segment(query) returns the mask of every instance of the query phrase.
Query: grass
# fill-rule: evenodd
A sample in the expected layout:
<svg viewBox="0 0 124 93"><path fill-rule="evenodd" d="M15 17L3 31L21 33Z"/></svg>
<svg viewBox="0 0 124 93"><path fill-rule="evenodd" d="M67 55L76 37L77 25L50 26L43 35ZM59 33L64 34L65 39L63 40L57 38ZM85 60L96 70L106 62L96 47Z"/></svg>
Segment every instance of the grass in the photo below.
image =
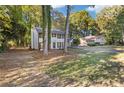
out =
<svg viewBox="0 0 124 93"><path fill-rule="evenodd" d="M30 51L26 49L19 48L17 49L13 49L8 52L4 53L0 53L0 71L1 75L0 80L0 86L44 86L48 87L59 86L124 86L124 55L123 48L119 47L109 46L96 46L94 47L79 47L79 49L75 48L76 49L69 49L69 53L65 54L62 50L53 50L49 51L49 56L44 56L41 54L41 50L40 52L34 51Z"/></svg>
<svg viewBox="0 0 124 93"><path fill-rule="evenodd" d="M66 86L67 85L82 86L114 86L118 86L116 85L122 83L121 79L124 74L123 71L120 70L121 64L119 62L115 61L111 61L111 60L113 57L118 55L117 53L113 52L111 52L97 51L97 49L93 51L80 49L72 49L70 50L77 54L77 57L70 59L66 61L64 61L64 60L55 64L49 66L46 70L46 74L47 74L52 78L59 78L60 82L61 83ZM75 84L77 85L74 85Z"/></svg>

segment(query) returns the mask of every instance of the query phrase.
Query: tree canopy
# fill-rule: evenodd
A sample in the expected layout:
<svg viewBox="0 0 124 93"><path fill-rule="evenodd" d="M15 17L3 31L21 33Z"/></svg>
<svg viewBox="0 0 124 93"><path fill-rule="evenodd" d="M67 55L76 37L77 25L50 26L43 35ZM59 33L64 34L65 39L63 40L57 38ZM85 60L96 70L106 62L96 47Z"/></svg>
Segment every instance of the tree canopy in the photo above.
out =
<svg viewBox="0 0 124 93"><path fill-rule="evenodd" d="M100 29L100 31L99 29L100 33L104 34L105 37L108 44L119 44L123 43L123 33L122 35L123 29L123 25L124 23L123 18L124 18L123 14L124 10L123 6L111 6L113 7L109 7L102 10L97 16L97 23Z"/></svg>
<svg viewBox="0 0 124 93"><path fill-rule="evenodd" d="M10 5L8 6L0 6L0 40L1 46L7 47L9 41L13 41L13 43L17 46L28 46L30 43L30 36L31 28L36 25L42 25L41 17L42 15L41 11L42 11L41 7L39 6L34 6L16 5L12 6L14 5Z"/></svg>
<svg viewBox="0 0 124 93"><path fill-rule="evenodd" d="M73 37L77 36L75 35L80 36L81 31L83 30L85 33L83 33L83 36L85 36L92 32L94 32L96 31L96 24L95 19L92 18L88 12L88 11L83 10L75 13L72 13L70 16L70 30L73 35L74 33ZM89 32L90 30L91 32ZM74 34L75 33L77 34Z"/></svg>
<svg viewBox="0 0 124 93"><path fill-rule="evenodd" d="M56 10L53 10L52 13L52 28L58 29L65 30L65 19L66 19L64 15L60 12Z"/></svg>

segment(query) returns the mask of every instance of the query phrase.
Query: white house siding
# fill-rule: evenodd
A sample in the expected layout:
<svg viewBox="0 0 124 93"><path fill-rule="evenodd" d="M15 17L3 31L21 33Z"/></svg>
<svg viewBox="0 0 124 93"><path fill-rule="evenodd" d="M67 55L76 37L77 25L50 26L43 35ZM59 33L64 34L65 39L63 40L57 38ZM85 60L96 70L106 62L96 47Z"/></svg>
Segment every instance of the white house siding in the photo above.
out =
<svg viewBox="0 0 124 93"><path fill-rule="evenodd" d="M96 36L95 42L97 42L101 44L105 44L106 41L104 37L102 36L98 36L97 38Z"/></svg>
<svg viewBox="0 0 124 93"><path fill-rule="evenodd" d="M34 46L33 40L34 42L33 33L33 28L31 31L31 47L33 50L33 44Z"/></svg>
<svg viewBox="0 0 124 93"><path fill-rule="evenodd" d="M63 49L64 47L64 35L63 31L58 30L54 30L51 35L51 49L59 49ZM36 28L32 29L31 36L31 48L34 49L39 49L40 46L40 49L43 49L43 39L40 34L41 33L42 35L42 30L39 29L41 28L34 29ZM55 48L53 46L53 44L55 44Z"/></svg>
<svg viewBox="0 0 124 93"><path fill-rule="evenodd" d="M34 28L31 32L31 48L34 49L39 49L38 44L39 46L38 42L39 44L38 35L38 34L36 30Z"/></svg>
<svg viewBox="0 0 124 93"><path fill-rule="evenodd" d="M64 47L64 38L57 38L57 34L56 37L52 37L51 40L51 49L63 49ZM59 48L57 45L57 43L61 43L61 47ZM55 48L53 47L53 43L55 43ZM63 46L62 47L62 45L63 45Z"/></svg>
<svg viewBox="0 0 124 93"><path fill-rule="evenodd" d="M60 38L54 37L51 36L51 49L62 49L64 48L64 38ZM39 38L40 47L42 50L43 46L43 39L41 38ZM63 42L63 46L62 46L59 48L57 45L57 43L61 43L62 44ZM53 47L53 43L55 43L55 48Z"/></svg>
<svg viewBox="0 0 124 93"><path fill-rule="evenodd" d="M62 38L52 37L51 40L51 49L63 49L64 47L64 38ZM43 46L43 39L41 38L39 38L39 42L36 42L38 41L38 37L37 39L38 35L38 33L37 35L35 31L33 34L35 36L32 36L32 47L33 45L32 49L38 49L38 43L40 44L40 47L42 50ZM59 48L57 45L57 43L61 43L61 47ZM55 43L55 48L53 47L53 43ZM63 46L62 47L62 45L63 45Z"/></svg>

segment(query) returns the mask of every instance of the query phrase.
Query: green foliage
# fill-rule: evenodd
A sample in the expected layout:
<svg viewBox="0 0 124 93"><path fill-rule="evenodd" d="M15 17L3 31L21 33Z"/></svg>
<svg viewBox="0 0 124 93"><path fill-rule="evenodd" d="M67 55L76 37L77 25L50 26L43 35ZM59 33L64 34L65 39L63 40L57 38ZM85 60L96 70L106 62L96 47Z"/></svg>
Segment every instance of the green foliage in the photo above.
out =
<svg viewBox="0 0 124 93"><path fill-rule="evenodd" d="M76 35L81 36L83 36L80 34L82 29L84 31L86 32L82 35L85 36L90 32L88 32L89 30L93 33L91 34L95 34L97 31L97 25L94 19L89 15L88 11L83 10L75 13L72 13L70 16L70 32L72 37L75 37Z"/></svg>
<svg viewBox="0 0 124 93"><path fill-rule="evenodd" d="M98 45L94 42L88 42L87 45L90 46L95 46Z"/></svg>
<svg viewBox="0 0 124 93"><path fill-rule="evenodd" d="M53 12L52 15L52 27L56 29L66 30L65 29L65 19L66 19L64 15L60 12L56 10L51 11Z"/></svg>
<svg viewBox="0 0 124 93"><path fill-rule="evenodd" d="M120 44L118 43L122 44L123 42L123 33L122 35L123 29L122 30L123 26L122 26L124 22L122 19L124 18L123 14L124 8L123 10L123 6L112 6L114 7L109 7L102 10L97 16L97 22L100 29L100 31L99 29L100 33L104 34L105 38L106 38L107 44Z"/></svg>
<svg viewBox="0 0 124 93"><path fill-rule="evenodd" d="M3 47L0 46L0 53L3 52Z"/></svg>
<svg viewBox="0 0 124 93"><path fill-rule="evenodd" d="M32 27L37 25L38 26L42 25L42 21L41 19L42 13L41 9L42 10L40 6L33 6L17 5L7 5L9 6L5 5L7 6L0 6L0 35L1 35L0 39L1 43L5 46L7 46L7 43L12 40L15 42L16 40L16 46L26 46L30 45L31 37L31 31Z"/></svg>

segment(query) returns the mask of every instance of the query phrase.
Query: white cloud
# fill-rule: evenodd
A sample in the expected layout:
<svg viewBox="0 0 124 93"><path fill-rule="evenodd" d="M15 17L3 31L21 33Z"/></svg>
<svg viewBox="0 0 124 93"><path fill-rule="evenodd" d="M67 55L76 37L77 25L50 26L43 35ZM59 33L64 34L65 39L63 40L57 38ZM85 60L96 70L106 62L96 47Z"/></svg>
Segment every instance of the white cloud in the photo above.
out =
<svg viewBox="0 0 124 93"><path fill-rule="evenodd" d="M95 11L95 8L91 7L89 7L88 6L87 11Z"/></svg>
<svg viewBox="0 0 124 93"><path fill-rule="evenodd" d="M66 6L64 5L52 5L53 8L60 8Z"/></svg>
<svg viewBox="0 0 124 93"><path fill-rule="evenodd" d="M94 12L98 13L103 9L106 7L111 7L113 5L95 5L95 7L89 7L88 6L87 11L96 11Z"/></svg>

